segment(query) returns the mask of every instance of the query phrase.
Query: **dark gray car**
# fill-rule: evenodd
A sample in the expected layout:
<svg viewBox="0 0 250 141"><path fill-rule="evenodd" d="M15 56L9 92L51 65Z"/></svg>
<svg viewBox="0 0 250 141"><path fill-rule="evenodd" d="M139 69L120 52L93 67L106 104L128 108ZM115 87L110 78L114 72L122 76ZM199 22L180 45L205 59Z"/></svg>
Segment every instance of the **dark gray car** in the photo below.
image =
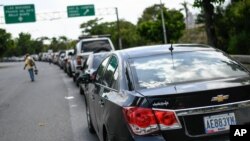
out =
<svg viewBox="0 0 250 141"><path fill-rule="evenodd" d="M94 75L84 77L84 82L90 82L86 94L86 111L89 130L92 134L95 131L100 140L113 141L207 141L217 140L224 141L229 140L229 131L230 125L245 125L250 124L250 73L240 64L218 49L203 45L162 45L158 46L140 47L113 52L101 64Z"/></svg>
<svg viewBox="0 0 250 141"><path fill-rule="evenodd" d="M105 58L111 53L109 52L103 52L99 53L93 53L89 54L89 55L85 62L83 66L83 70L82 70L80 75L78 79L80 87L80 94L82 94L83 95L87 88L88 83L86 83L82 81L81 81L86 74L93 74L99 66L103 60Z"/></svg>

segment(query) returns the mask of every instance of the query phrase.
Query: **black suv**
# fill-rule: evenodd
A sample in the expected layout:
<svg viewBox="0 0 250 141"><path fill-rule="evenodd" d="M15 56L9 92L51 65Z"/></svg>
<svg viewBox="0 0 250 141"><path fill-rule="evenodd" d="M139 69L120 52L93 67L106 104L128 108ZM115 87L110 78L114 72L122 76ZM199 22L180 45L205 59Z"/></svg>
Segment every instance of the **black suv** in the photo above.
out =
<svg viewBox="0 0 250 141"><path fill-rule="evenodd" d="M111 141L188 141L229 140L229 131L230 125L240 124L238 125L250 124L250 73L240 64L219 50L205 45L163 45L133 48L115 52L110 54L101 64L96 72L87 77L84 81L90 81L86 95L87 103L87 110L88 123L90 132L96 132L100 140Z"/></svg>

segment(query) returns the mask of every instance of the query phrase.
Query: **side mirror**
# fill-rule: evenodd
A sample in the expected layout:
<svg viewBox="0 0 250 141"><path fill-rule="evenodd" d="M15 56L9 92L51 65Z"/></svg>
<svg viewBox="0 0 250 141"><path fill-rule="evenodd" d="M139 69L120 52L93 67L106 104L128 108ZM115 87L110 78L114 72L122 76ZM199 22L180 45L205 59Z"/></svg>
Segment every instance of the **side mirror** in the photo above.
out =
<svg viewBox="0 0 250 141"><path fill-rule="evenodd" d="M73 56L73 53L71 52L68 53L69 56Z"/></svg>
<svg viewBox="0 0 250 141"><path fill-rule="evenodd" d="M93 83L96 79L96 75L97 71L93 69L91 69L86 72L89 73L91 83L92 81Z"/></svg>
<svg viewBox="0 0 250 141"><path fill-rule="evenodd" d="M89 83L90 81L90 74L86 73L84 73L78 77L78 81L81 83Z"/></svg>

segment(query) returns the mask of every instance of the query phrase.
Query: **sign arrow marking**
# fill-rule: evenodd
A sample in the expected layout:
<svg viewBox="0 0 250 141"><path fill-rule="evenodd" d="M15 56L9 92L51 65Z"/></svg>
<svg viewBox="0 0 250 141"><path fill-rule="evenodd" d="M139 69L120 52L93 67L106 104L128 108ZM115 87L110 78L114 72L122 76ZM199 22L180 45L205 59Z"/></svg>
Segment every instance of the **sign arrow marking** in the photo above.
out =
<svg viewBox="0 0 250 141"><path fill-rule="evenodd" d="M89 9L86 9L86 12L85 10L84 15L88 15L86 14L89 13Z"/></svg>

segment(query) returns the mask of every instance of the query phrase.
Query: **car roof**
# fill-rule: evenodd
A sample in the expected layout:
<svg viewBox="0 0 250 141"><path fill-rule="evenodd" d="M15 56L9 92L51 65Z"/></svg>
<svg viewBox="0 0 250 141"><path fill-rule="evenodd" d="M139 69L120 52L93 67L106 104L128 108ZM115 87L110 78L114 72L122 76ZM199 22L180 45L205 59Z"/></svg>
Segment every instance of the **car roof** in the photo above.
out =
<svg viewBox="0 0 250 141"><path fill-rule="evenodd" d="M89 41L102 40L108 40L110 39L106 37L102 37L100 38L88 38L79 40L79 42Z"/></svg>
<svg viewBox="0 0 250 141"><path fill-rule="evenodd" d="M64 51L67 53L71 52L75 52L74 51L73 49L69 49Z"/></svg>
<svg viewBox="0 0 250 141"><path fill-rule="evenodd" d="M171 45L173 48L173 52L180 52L197 51L210 51L214 50L215 51L216 49L210 46L201 44L165 44L163 45L157 45L143 46L126 49L117 51L116 52L121 55L127 58L133 58L147 56L156 55L158 54L171 53L170 49Z"/></svg>

